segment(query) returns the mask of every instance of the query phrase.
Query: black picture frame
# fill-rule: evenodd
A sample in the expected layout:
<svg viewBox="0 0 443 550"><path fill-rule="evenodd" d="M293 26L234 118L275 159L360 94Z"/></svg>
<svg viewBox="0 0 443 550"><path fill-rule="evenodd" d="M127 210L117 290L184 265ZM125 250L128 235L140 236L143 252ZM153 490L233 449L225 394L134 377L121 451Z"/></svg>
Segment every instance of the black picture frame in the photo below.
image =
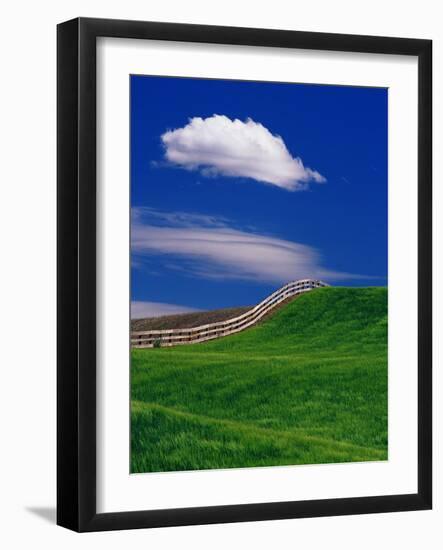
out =
<svg viewBox="0 0 443 550"><path fill-rule="evenodd" d="M58 288L57 365L57 524L79 532L308 517L431 509L432 503L432 210L432 44L431 40L348 35L150 22L79 18L58 25L57 98L58 121L57 126L58 233L57 252ZM416 494L252 504L112 513L96 513L96 187L96 41L98 37L126 38L351 52L410 55L418 57L418 358L418 490Z"/></svg>

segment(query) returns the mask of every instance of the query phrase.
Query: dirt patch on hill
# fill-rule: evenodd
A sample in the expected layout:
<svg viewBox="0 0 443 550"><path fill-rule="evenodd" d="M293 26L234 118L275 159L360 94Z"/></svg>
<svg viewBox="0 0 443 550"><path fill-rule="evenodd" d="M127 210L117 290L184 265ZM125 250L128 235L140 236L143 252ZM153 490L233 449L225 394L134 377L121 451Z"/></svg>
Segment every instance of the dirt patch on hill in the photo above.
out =
<svg viewBox="0 0 443 550"><path fill-rule="evenodd" d="M227 308L215 310L164 316L152 318L138 319L131 320L131 331L143 331L156 330L171 329L192 328L207 324L228 320L247 312L255 306L245 306L241 307Z"/></svg>
<svg viewBox="0 0 443 550"><path fill-rule="evenodd" d="M178 329L191 328L232 319L245 313L256 306L243 306L245 307L227 308L208 311L171 315L152 318L137 319L131 320L131 331L143 331L173 329ZM288 298L273 308L256 323L260 324L281 309L286 305L301 296L297 295Z"/></svg>

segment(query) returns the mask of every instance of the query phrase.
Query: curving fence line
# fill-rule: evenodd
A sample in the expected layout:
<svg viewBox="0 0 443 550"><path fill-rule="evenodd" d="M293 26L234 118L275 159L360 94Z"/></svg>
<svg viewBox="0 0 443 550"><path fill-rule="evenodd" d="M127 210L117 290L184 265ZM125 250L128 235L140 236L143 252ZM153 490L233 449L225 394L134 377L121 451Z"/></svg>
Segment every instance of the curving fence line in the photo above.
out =
<svg viewBox="0 0 443 550"><path fill-rule="evenodd" d="M241 315L231 319L191 328L154 330L146 331L131 331L131 347L139 348L165 347L188 344L197 343L233 334L250 327L256 323L271 310L286 299L312 290L317 288L330 286L319 280L306 279L288 283L273 293L257 305Z"/></svg>

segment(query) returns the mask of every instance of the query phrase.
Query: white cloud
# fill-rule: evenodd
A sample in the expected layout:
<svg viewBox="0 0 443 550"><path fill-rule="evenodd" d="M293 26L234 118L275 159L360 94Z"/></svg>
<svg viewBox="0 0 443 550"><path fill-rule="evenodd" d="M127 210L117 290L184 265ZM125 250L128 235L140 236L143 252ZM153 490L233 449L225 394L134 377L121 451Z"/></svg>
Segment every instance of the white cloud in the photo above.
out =
<svg viewBox="0 0 443 550"><path fill-rule="evenodd" d="M184 313L194 312L199 310L195 308L173 304L159 302L139 301L131 301L131 319L136 319L156 317L167 315L172 315Z"/></svg>
<svg viewBox="0 0 443 550"><path fill-rule="evenodd" d="M216 218L191 214L186 216L186 223L181 213L164 213L147 209L134 209L131 237L132 254L138 257L157 255L163 255L167 261L176 260L178 269L203 278L252 280L277 284L281 284L301 278L320 278L328 282L341 280L362 278L360 276L326 269L321 264L321 257L316 249L303 244L232 227L224 219L219 222ZM179 218L181 222L173 222Z"/></svg>
<svg viewBox="0 0 443 550"><path fill-rule="evenodd" d="M191 213L178 211L172 212L165 212L149 207L136 207L131 209L131 218L133 224L148 219L155 225L163 226L186 227L192 227L196 226L203 227L225 227L229 224L229 220L225 217Z"/></svg>
<svg viewBox="0 0 443 550"><path fill-rule="evenodd" d="M305 166L300 158L292 156L281 137L273 134L261 124L249 119L244 122L238 119L232 120L225 116L216 114L205 119L198 117L192 118L186 126L165 132L161 137L165 150L166 159L170 162L187 169L194 170L200 169L204 175L221 175L233 177L243 177L274 185L290 191L305 189L309 182L324 183L326 180L320 173Z"/></svg>

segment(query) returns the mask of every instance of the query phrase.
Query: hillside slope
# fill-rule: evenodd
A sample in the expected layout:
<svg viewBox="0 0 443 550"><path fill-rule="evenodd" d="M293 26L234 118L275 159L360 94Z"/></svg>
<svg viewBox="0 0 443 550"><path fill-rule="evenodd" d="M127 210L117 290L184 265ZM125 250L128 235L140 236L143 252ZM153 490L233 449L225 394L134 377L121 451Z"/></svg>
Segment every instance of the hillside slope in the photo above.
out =
<svg viewBox="0 0 443 550"><path fill-rule="evenodd" d="M243 306L245 307L227 308L209 311L200 311L196 312L147 318L135 319L131 319L131 331L140 331L157 330L187 328L197 327L201 325L227 320L245 313L250 310L253 306Z"/></svg>
<svg viewBox="0 0 443 550"><path fill-rule="evenodd" d="M235 335L205 343L171 348L132 350L132 430L132 472L140 472L376 460L387 459L387 289L374 287L361 289L330 287L310 292L289 303L260 325Z"/></svg>

